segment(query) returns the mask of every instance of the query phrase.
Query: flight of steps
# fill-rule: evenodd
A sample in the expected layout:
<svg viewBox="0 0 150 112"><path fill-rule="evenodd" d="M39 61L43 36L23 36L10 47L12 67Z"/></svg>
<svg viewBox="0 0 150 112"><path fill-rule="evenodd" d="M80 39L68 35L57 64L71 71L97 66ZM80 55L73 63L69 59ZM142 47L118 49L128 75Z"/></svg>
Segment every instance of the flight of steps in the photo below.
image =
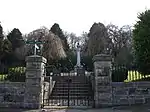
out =
<svg viewBox="0 0 150 112"><path fill-rule="evenodd" d="M55 78L56 82L49 99L52 101L55 101L55 103L59 103L58 104L63 106L64 105L68 105L68 97L69 99L69 105L76 106L88 106L93 104L91 104L93 101L92 95L93 96L92 92L91 85L88 80L85 76L63 76L59 77L60 76L56 77ZM71 81L68 86L68 79L71 80ZM69 86L69 96L68 93L68 88Z"/></svg>

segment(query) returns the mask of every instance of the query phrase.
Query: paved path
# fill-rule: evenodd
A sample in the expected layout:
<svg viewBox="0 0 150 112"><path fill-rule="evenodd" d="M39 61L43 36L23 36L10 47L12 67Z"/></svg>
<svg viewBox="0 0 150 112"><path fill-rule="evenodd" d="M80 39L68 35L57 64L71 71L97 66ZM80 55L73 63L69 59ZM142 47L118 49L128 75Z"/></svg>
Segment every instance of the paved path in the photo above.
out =
<svg viewBox="0 0 150 112"><path fill-rule="evenodd" d="M50 109L45 109L45 111L39 110L28 110L14 109L1 109L0 107L0 112L150 112L150 106L132 106L130 107L122 107L112 108L98 109L58 109L60 110L56 109L58 110L54 109L56 110L52 109L54 110Z"/></svg>

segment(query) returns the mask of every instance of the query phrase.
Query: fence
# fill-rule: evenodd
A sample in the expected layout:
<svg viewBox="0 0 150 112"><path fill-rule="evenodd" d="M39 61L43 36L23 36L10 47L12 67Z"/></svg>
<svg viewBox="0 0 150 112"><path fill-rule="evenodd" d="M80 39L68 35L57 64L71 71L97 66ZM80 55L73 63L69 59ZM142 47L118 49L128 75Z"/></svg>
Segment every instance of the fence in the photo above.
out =
<svg viewBox="0 0 150 112"><path fill-rule="evenodd" d="M150 75L144 75L139 72L136 66L132 66L120 65L113 65L112 68L112 81L115 82L125 82L140 81L146 81L150 80Z"/></svg>

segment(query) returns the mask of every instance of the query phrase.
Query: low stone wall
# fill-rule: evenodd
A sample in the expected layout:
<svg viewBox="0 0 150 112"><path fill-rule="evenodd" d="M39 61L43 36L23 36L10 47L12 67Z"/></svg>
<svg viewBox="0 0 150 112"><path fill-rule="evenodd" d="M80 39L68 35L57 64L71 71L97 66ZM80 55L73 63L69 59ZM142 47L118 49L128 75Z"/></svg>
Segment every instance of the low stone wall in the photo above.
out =
<svg viewBox="0 0 150 112"><path fill-rule="evenodd" d="M14 108L12 107L18 108L23 107L24 103L25 87L25 83L23 82L0 82L0 107L10 107Z"/></svg>
<svg viewBox="0 0 150 112"><path fill-rule="evenodd" d="M112 104L115 105L126 105L141 104L150 103L150 82L127 82L129 83L121 82L112 82L112 100L113 98L112 102L113 100Z"/></svg>
<svg viewBox="0 0 150 112"><path fill-rule="evenodd" d="M121 82L111 82L113 83L102 85L104 84L101 84L97 85L97 92L95 98L96 99L98 99L96 103L97 105L96 104L97 109L99 107L118 106L128 105L145 104L150 104L150 82L127 82L129 83Z"/></svg>

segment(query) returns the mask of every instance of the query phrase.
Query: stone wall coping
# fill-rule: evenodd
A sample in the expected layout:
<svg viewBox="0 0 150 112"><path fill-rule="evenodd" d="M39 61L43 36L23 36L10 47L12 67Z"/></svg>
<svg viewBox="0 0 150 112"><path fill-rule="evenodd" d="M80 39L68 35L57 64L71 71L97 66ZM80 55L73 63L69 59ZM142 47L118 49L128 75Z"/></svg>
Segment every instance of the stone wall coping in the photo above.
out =
<svg viewBox="0 0 150 112"><path fill-rule="evenodd" d="M0 84L12 84L10 85L17 84L25 84L25 82L0 82Z"/></svg>
<svg viewBox="0 0 150 112"><path fill-rule="evenodd" d="M46 63L47 62L46 58L43 57L38 55L32 55L27 57L26 58L26 62L39 62Z"/></svg>
<svg viewBox="0 0 150 112"><path fill-rule="evenodd" d="M148 86L149 85L150 87L150 82L148 81L141 81L139 82L111 82L112 87L119 87L123 86L130 87L139 86L137 85L141 86L144 85L142 86L147 85Z"/></svg>
<svg viewBox="0 0 150 112"><path fill-rule="evenodd" d="M110 55L104 54L98 54L94 56L92 60L94 61L92 62L99 61L112 61L112 59Z"/></svg>

